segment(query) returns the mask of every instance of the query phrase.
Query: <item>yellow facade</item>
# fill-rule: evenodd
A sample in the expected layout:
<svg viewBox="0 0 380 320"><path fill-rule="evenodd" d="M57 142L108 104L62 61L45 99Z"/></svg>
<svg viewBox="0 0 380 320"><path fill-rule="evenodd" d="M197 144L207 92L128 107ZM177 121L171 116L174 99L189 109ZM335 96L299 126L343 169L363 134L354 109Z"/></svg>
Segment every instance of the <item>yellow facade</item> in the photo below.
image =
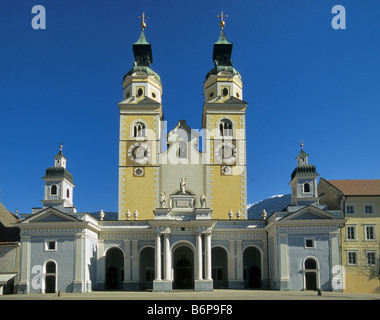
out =
<svg viewBox="0 0 380 320"><path fill-rule="evenodd" d="M246 162L245 141L245 110L247 105L242 99L243 90L241 76L232 66L232 62L223 60L228 54L231 44L223 40L224 34L222 32L218 44L214 49L216 63L214 69L210 71L204 84L204 92L205 100L202 117L202 130L206 131L202 143L205 147L204 153L196 149L199 143L193 140L198 138L183 120L167 135L175 140L167 141L168 150L160 150L165 143L161 138L161 131L163 115L161 102L162 86L160 78L150 67L152 61L150 44L146 42L143 32L138 41L133 45L135 58L134 66L123 79L123 101L119 103L120 115L119 160L119 219L136 219L134 212L138 212L137 220L155 219L154 210L159 209L192 210L201 209L201 199L207 198L207 205L202 201L202 209L212 209L212 219L229 219L228 212L234 212L234 217L247 218ZM186 195L192 199L188 208L181 207L187 200ZM187 181L186 192L180 185L180 181ZM182 131L183 135L178 135L178 131ZM173 155L179 159L172 159ZM161 197L166 197L164 202ZM129 211L130 217L126 216ZM171 207L175 203L176 207Z"/></svg>
<svg viewBox="0 0 380 320"><path fill-rule="evenodd" d="M345 204L346 217L347 221L345 226L342 230L342 261L346 274L345 291L350 292L373 293L380 293L379 255L380 243L380 197L368 197L347 197ZM374 209L373 213L365 213L366 208L369 204ZM371 264L371 257L371 253L376 259ZM347 213L352 211L354 213Z"/></svg>
<svg viewBox="0 0 380 320"><path fill-rule="evenodd" d="M244 107L240 114L234 114L232 110L228 110L227 106L223 105L224 109L224 113L209 113L206 108L206 127L208 135L208 150L210 158L210 162L207 174L208 197L213 211L213 219L227 219L230 209L236 219L238 210L243 218L247 218L246 191L246 169L245 162L246 158L245 151L245 124ZM235 154L235 159L231 161L224 161L217 157L221 145L226 143L233 145ZM225 137L220 136L219 128L220 122L225 119L230 120L233 127L231 136ZM223 170L227 167L231 171L226 174Z"/></svg>
<svg viewBox="0 0 380 320"><path fill-rule="evenodd" d="M120 112L119 164L119 220L129 219L133 220L137 219L142 220L154 218L153 209L158 206L158 155L160 151L160 130L162 114L162 110L161 106L157 101L149 104L143 103L144 98L139 98L128 100L128 98L119 104ZM147 155L143 160L134 159L132 155L135 148L139 149ZM137 81L136 90L133 90L127 87L127 91L137 91L141 87L148 82L142 79L140 85ZM137 134L135 126L142 124L143 130ZM136 81L128 81L129 85L136 84ZM131 215L128 219L127 215L128 211Z"/></svg>
<svg viewBox="0 0 380 320"><path fill-rule="evenodd" d="M244 188L244 178L245 170L240 173L236 172L230 175L223 175L220 166L212 166L211 168L210 195L212 195L210 202L212 201L211 205L213 210L212 217L214 219L227 219L229 210L231 210L234 214L234 218L237 218L236 214L239 210L242 215L241 219L245 217L246 211L244 207L245 204L244 199L245 186ZM237 169L240 171L242 168Z"/></svg>

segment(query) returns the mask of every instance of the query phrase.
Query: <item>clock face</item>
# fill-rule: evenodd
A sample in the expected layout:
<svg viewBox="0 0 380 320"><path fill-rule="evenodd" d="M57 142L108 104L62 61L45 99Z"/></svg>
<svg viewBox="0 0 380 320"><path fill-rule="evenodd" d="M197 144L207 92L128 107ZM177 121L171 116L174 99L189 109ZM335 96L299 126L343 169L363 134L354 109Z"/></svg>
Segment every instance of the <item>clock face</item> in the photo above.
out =
<svg viewBox="0 0 380 320"><path fill-rule="evenodd" d="M215 156L218 160L228 164L234 163L236 161L237 151L235 145L231 143L222 143L217 146L217 147L215 151Z"/></svg>
<svg viewBox="0 0 380 320"><path fill-rule="evenodd" d="M134 143L129 147L128 151L128 155L131 160L137 163L141 164L145 164L147 163L150 156L150 150L149 146L144 143Z"/></svg>
<svg viewBox="0 0 380 320"><path fill-rule="evenodd" d="M135 169L134 167L134 175L138 177L142 177L144 174L144 168L140 167L136 167Z"/></svg>

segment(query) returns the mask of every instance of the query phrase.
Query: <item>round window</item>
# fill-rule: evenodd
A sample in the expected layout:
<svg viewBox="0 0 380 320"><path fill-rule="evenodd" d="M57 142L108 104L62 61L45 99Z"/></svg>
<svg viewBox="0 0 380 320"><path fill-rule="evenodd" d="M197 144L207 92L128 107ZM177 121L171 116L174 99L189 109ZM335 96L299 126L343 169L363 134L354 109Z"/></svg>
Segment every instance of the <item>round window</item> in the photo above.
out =
<svg viewBox="0 0 380 320"><path fill-rule="evenodd" d="M228 88L223 88L222 92L223 96L227 96L229 93L229 92Z"/></svg>

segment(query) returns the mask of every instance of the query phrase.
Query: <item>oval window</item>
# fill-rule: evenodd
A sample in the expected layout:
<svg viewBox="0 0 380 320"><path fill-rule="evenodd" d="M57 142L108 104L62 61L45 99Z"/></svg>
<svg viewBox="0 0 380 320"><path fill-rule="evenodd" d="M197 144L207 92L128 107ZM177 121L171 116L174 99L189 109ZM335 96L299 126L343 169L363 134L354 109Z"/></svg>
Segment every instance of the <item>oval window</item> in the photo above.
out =
<svg viewBox="0 0 380 320"><path fill-rule="evenodd" d="M228 88L223 88L222 92L223 96L227 96L229 93L229 92Z"/></svg>

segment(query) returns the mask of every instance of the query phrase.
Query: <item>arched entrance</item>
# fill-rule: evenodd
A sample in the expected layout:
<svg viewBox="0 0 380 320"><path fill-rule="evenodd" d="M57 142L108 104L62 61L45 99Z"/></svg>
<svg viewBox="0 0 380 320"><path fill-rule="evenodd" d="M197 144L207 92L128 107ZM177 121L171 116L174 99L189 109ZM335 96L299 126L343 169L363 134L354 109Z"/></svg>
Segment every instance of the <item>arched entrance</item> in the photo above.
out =
<svg viewBox="0 0 380 320"><path fill-rule="evenodd" d="M220 247L216 247L212 248L212 273L213 285L214 289L225 288L227 288L228 284L228 271L227 273L228 267L227 254L226 250Z"/></svg>
<svg viewBox="0 0 380 320"><path fill-rule="evenodd" d="M122 250L118 248L111 248L107 250L106 257L106 289L111 290L116 290L122 288L122 283L124 280L124 259Z"/></svg>
<svg viewBox="0 0 380 320"><path fill-rule="evenodd" d="M46 263L45 270L45 293L55 293L56 291L56 268L56 264L54 261L50 261Z"/></svg>
<svg viewBox="0 0 380 320"><path fill-rule="evenodd" d="M304 288L307 290L312 290L316 291L318 288L318 267L317 260L313 258L306 258L304 262L304 266L303 270L304 274Z"/></svg>
<svg viewBox="0 0 380 320"><path fill-rule="evenodd" d="M251 288L256 289L261 288L261 254L258 248L254 247L249 247L244 250L243 257L244 284L246 288Z"/></svg>
<svg viewBox="0 0 380 320"><path fill-rule="evenodd" d="M194 289L194 254L191 248L185 245L181 245L174 250L173 255L174 276L173 287L175 289Z"/></svg>
<svg viewBox="0 0 380 320"><path fill-rule="evenodd" d="M153 287L153 282L155 275L154 264L155 260L155 249L151 247L147 247L143 249L142 249L140 253L140 285L141 289L152 289Z"/></svg>

